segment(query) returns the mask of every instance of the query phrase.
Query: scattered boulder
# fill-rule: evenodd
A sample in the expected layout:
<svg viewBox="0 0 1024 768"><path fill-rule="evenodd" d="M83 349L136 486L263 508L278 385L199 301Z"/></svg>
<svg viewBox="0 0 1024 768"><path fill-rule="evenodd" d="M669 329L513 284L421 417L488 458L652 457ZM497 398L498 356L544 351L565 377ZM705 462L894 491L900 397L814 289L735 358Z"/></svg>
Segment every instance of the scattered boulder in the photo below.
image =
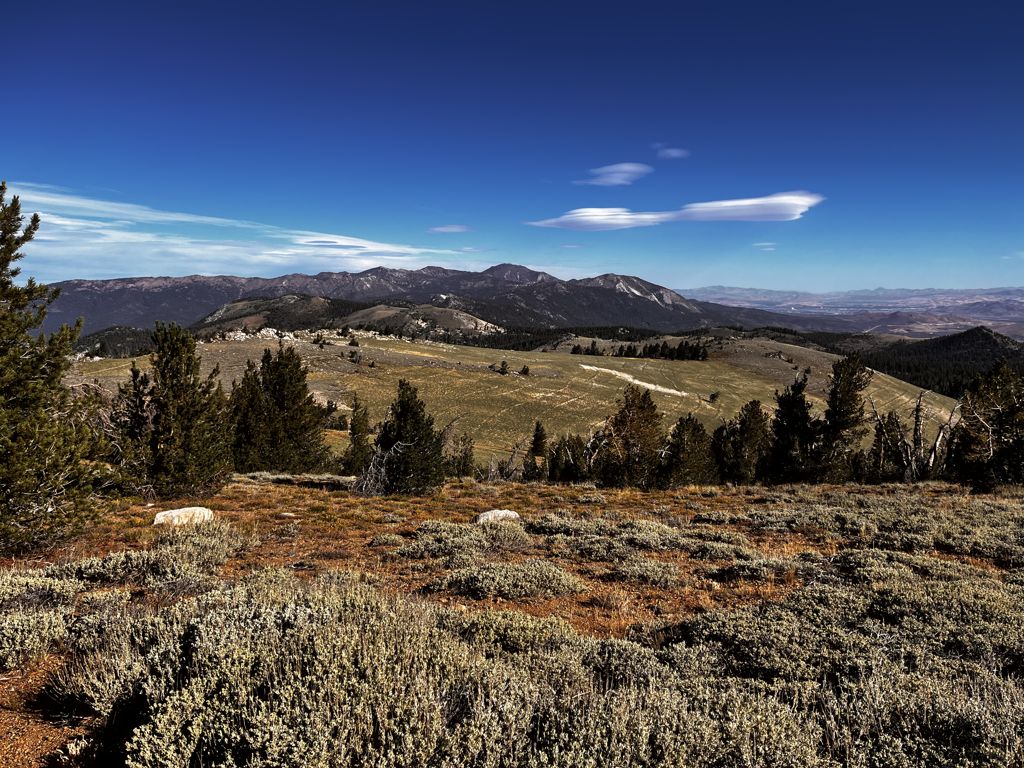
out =
<svg viewBox="0 0 1024 768"><path fill-rule="evenodd" d="M168 510L157 513L154 519L153 525L167 525L174 526L198 524L211 521L214 515L211 509L203 507L188 507L178 509Z"/></svg>
<svg viewBox="0 0 1024 768"><path fill-rule="evenodd" d="M478 514L475 519L475 524L483 524L509 520L516 521L520 521L520 515L514 511L506 509L494 509Z"/></svg>

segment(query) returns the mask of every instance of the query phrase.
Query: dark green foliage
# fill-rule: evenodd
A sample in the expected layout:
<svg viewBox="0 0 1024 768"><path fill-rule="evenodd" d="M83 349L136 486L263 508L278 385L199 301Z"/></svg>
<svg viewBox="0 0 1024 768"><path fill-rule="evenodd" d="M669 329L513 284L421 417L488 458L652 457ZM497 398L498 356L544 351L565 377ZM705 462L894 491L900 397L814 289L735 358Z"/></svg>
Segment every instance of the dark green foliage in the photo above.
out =
<svg viewBox="0 0 1024 768"><path fill-rule="evenodd" d="M855 478L864 461L860 445L866 434L863 394L872 379L872 372L866 368L857 353L845 357L833 364L822 431L821 479L830 482L844 482Z"/></svg>
<svg viewBox="0 0 1024 768"><path fill-rule="evenodd" d="M722 481L740 484L750 484L758 478L771 444L771 436L768 417L759 401L753 400L744 405L736 417L717 429L712 438L712 448Z"/></svg>
<svg viewBox="0 0 1024 768"><path fill-rule="evenodd" d="M98 480L97 472L84 461L94 449L86 406L62 384L80 326L64 327L48 336L33 334L41 326L48 306L57 298L57 292L29 278L21 287L14 282L21 270L13 264L22 257L21 248L32 240L41 224L37 214L25 226L18 196L5 203L6 185L0 181L0 550L11 551L55 542L92 517L93 486Z"/></svg>
<svg viewBox="0 0 1024 768"><path fill-rule="evenodd" d="M660 468L659 486L666 487L715 484L719 481L719 473L712 447L712 442L702 423L691 414L677 420L661 460Z"/></svg>
<svg viewBox="0 0 1024 768"><path fill-rule="evenodd" d="M1024 372L1024 345L985 327L978 327L965 332L937 338L914 341L901 341L875 349L869 349L862 354L863 362L870 367L926 389L956 398L961 397L976 379L984 375L1002 360L1019 372Z"/></svg>
<svg viewBox="0 0 1024 768"><path fill-rule="evenodd" d="M619 357L676 360L706 360L708 356L707 346L700 342L691 342L684 339L674 346L665 341L660 344L652 343L639 346L635 344L621 345L614 351L613 356Z"/></svg>
<svg viewBox="0 0 1024 768"><path fill-rule="evenodd" d="M544 458L547 454L547 436L545 428L538 419L535 423L529 452L532 456Z"/></svg>
<svg viewBox="0 0 1024 768"><path fill-rule="evenodd" d="M822 421L812 415L810 402L806 395L808 378L806 371L781 393L776 392L776 410L771 423L771 449L766 461L765 477L768 481L776 483L811 482L817 477L820 465L819 444L822 428Z"/></svg>
<svg viewBox="0 0 1024 768"><path fill-rule="evenodd" d="M950 454L951 471L956 479L980 489L987 489L999 484L1024 482L1024 376L1003 362L986 376L972 385L964 397L961 406L961 419L955 429Z"/></svg>
<svg viewBox="0 0 1024 768"><path fill-rule="evenodd" d="M387 416L381 426L375 445L374 462L378 462L380 468L379 493L423 493L431 490L443 483L444 469L442 449L443 437L434 427L434 418L427 413L425 404L419 399L417 389L405 380L399 380L397 399L391 405Z"/></svg>
<svg viewBox="0 0 1024 768"><path fill-rule="evenodd" d="M646 488L652 487L656 483L660 449L666 440L661 426L662 417L648 390L632 385L627 385L619 402L619 410L606 423L600 435L600 448L597 459L597 474L602 484L610 486L631 486Z"/></svg>
<svg viewBox="0 0 1024 768"><path fill-rule="evenodd" d="M536 481L542 479L548 474L544 465L547 455L547 439L546 430L539 420L535 422L534 429L529 450L523 461L523 480L528 481Z"/></svg>
<svg viewBox="0 0 1024 768"><path fill-rule="evenodd" d="M324 441L322 409L314 400L307 387L307 371L295 349L280 344L276 355L265 349L259 367L249 360L242 382L235 385L230 400L230 416L233 429L233 452L236 471L240 472L273 471L293 473L314 472L324 469L329 461L329 452Z"/></svg>
<svg viewBox="0 0 1024 768"><path fill-rule="evenodd" d="M116 431L114 459L141 490L150 490L160 497L210 494L221 487L231 472L231 437L226 398L218 382L218 369L202 377L194 338L185 330L175 325L158 324L153 335L154 352L150 359L152 373L146 374L133 368L131 383L121 386L111 417Z"/></svg>
<svg viewBox="0 0 1024 768"><path fill-rule="evenodd" d="M548 479L553 482L572 483L581 482L591 479L593 472L593 452L589 443L582 436L570 434L560 437L551 448L548 458Z"/></svg>
<svg viewBox="0 0 1024 768"><path fill-rule="evenodd" d="M358 395L354 395L351 414L348 425L350 442L342 461L344 471L349 474L360 475L367 469L373 454L373 450L370 441L370 421L368 408L360 400Z"/></svg>

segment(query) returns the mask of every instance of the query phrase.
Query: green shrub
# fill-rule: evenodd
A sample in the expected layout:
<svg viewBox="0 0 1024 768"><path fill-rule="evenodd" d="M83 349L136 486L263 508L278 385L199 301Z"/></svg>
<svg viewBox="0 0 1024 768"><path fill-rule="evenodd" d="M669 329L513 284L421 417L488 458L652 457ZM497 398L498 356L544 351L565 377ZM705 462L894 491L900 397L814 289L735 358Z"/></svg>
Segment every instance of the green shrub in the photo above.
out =
<svg viewBox="0 0 1024 768"><path fill-rule="evenodd" d="M544 560L533 559L517 564L491 563L459 570L432 583L429 587L431 591L446 591L475 598L498 597L511 600L541 597L549 598L578 593L585 590L585 585L579 578Z"/></svg>
<svg viewBox="0 0 1024 768"><path fill-rule="evenodd" d="M144 550L127 550L46 568L46 575L62 579L71 578L85 582L105 584L135 583L169 589L197 589L211 586L210 578L216 569L246 545L244 538L226 522L215 520L203 524L164 528L158 532L151 548Z"/></svg>
<svg viewBox="0 0 1024 768"><path fill-rule="evenodd" d="M81 583L73 579L57 578L46 575L37 570L5 570L0 570L0 611L16 607L53 607L70 605L83 587Z"/></svg>
<svg viewBox="0 0 1024 768"><path fill-rule="evenodd" d="M24 609L9 609L0 614L0 671L6 671L48 651L56 643L63 639L67 632L67 622L71 614L70 608L47 609L41 608L28 608Z"/></svg>
<svg viewBox="0 0 1024 768"><path fill-rule="evenodd" d="M618 565L612 573L611 578L629 583L652 586L660 588L671 588L679 585L680 579L678 570L674 565L643 557L633 557Z"/></svg>

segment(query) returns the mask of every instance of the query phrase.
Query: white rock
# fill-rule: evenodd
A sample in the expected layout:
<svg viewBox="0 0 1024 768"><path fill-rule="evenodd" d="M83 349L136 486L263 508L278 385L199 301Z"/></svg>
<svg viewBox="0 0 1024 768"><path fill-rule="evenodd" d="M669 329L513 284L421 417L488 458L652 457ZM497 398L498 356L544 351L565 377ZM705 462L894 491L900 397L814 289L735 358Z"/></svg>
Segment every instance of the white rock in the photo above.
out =
<svg viewBox="0 0 1024 768"><path fill-rule="evenodd" d="M475 519L475 524L482 524L510 520L516 521L520 520L520 515L514 511L506 509L494 509L478 514Z"/></svg>
<svg viewBox="0 0 1024 768"><path fill-rule="evenodd" d="M197 524L213 520L213 511L204 507L187 507L178 509L164 511L157 513L154 519L153 525L164 525L177 526L182 525Z"/></svg>

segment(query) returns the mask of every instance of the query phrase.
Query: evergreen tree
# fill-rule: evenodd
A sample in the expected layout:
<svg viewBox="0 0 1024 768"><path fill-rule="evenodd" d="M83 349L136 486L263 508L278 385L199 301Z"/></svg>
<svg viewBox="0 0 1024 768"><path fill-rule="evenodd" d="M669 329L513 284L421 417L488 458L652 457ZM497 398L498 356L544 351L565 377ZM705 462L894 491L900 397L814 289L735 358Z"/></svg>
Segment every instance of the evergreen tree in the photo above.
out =
<svg viewBox="0 0 1024 768"><path fill-rule="evenodd" d="M418 396L417 389L405 380L399 380L396 400L392 403L376 440L374 460L379 463L381 473L380 482L380 491L386 493L424 493L442 484L444 471L442 447L443 443L442 435L434 429L434 419L427 413L425 404Z"/></svg>
<svg viewBox="0 0 1024 768"><path fill-rule="evenodd" d="M296 473L323 470L329 459L329 451L324 441L323 412L309 391L307 381L308 373L295 349L280 344L276 355L266 349L258 368L250 360L241 383L235 386L230 399L231 418L234 436L233 449L235 467L239 472L272 471Z"/></svg>
<svg viewBox="0 0 1024 768"><path fill-rule="evenodd" d="M744 405L735 418L718 428L712 437L712 448L722 480L738 484L751 484L761 476L764 463L770 449L771 442L770 421L759 400L752 400Z"/></svg>
<svg viewBox="0 0 1024 768"><path fill-rule="evenodd" d="M530 455L542 458L546 456L547 452L547 437L545 428L541 422L537 419L534 426L533 435L531 440Z"/></svg>
<svg viewBox="0 0 1024 768"><path fill-rule="evenodd" d="M821 479L830 482L845 482L855 478L858 465L865 463L861 444L866 434L863 394L872 379L872 372L863 365L859 356L854 354L845 357L833 364L829 385L825 415L822 425L822 446Z"/></svg>
<svg viewBox="0 0 1024 768"><path fill-rule="evenodd" d="M144 374L134 368L131 382L121 387L113 412L115 423L119 430L117 454L123 469L135 473L137 483L150 489L158 496L203 495L220 489L231 471L231 442L226 399L218 381L219 370L215 368L208 376L202 376L194 338L184 329L174 325L157 324L153 335L154 351L150 358L151 374Z"/></svg>
<svg viewBox="0 0 1024 768"><path fill-rule="evenodd" d="M719 481L718 468L712 448L712 442L702 423L691 414L684 417L680 417L673 429L663 456L660 469L660 486L665 487L674 487L686 485L705 485L714 484Z"/></svg>
<svg viewBox="0 0 1024 768"><path fill-rule="evenodd" d="M592 468L593 454L586 440L580 435L571 434L560 437L552 447L548 456L548 479L553 482L568 483L576 483L590 480L593 475Z"/></svg>
<svg viewBox="0 0 1024 768"><path fill-rule="evenodd" d="M601 449L598 456L598 476L603 484L611 486L630 486L648 488L655 484L660 452L665 440L661 424L662 418L649 390L630 384L625 387L622 397L618 400L619 410L606 423L602 432Z"/></svg>
<svg viewBox="0 0 1024 768"><path fill-rule="evenodd" d="M21 287L14 283L21 270L13 264L24 255L20 250L33 239L41 223L36 214L25 225L17 195L6 202L6 184L0 181L0 549L10 551L54 542L90 519L94 511L93 487L99 476L86 460L93 446L86 407L63 384L73 346L81 326L64 327L48 336L34 333L41 325L49 305L56 299L58 292L29 278Z"/></svg>
<svg viewBox="0 0 1024 768"><path fill-rule="evenodd" d="M523 461L523 480L529 482L543 479L548 472L544 466L547 454L547 441L546 430L538 419L534 424L534 429L529 450Z"/></svg>
<svg viewBox="0 0 1024 768"><path fill-rule="evenodd" d="M821 421L812 416L810 402L805 394L809 376L805 372L781 393L776 392L776 409L771 425L772 440L770 453L767 460L766 478L771 482L782 483L809 482L817 478L819 463L819 440L821 432Z"/></svg>
<svg viewBox="0 0 1024 768"><path fill-rule="evenodd" d="M358 396L354 394L351 415L349 421L349 444L342 461L344 471L349 474L360 475L366 470L370 463L373 451L370 441L370 421L368 408L364 405Z"/></svg>
<svg viewBox="0 0 1024 768"><path fill-rule="evenodd" d="M949 460L954 478L979 490L989 490L1000 484L1024 484L1024 376L1004 361L970 386L961 403L961 419L954 431Z"/></svg>

